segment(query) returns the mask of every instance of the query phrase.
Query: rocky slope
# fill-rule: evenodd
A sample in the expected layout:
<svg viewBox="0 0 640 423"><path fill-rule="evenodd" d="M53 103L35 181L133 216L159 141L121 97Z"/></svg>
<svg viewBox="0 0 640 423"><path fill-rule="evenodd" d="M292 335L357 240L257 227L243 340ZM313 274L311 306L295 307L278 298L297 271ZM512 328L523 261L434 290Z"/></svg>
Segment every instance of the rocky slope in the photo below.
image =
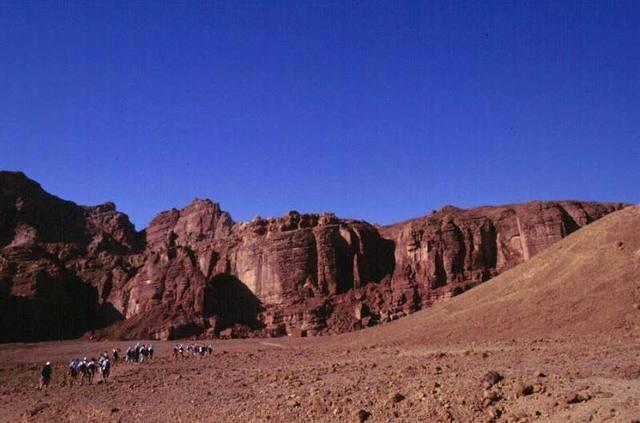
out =
<svg viewBox="0 0 640 423"><path fill-rule="evenodd" d="M20 173L0 172L0 341L69 338L90 331L96 336L170 338L188 336L252 336L309 335L349 331L394 319L461 292L536 255L541 250L588 223L624 206L620 204L573 202L542 202L465 210L448 207L425 217L382 228L361 221L340 219L331 214L302 214L293 211L282 217L236 223L216 202L196 200L182 210L173 209L159 214L143 232L136 232L128 218L110 203L94 207L82 207L46 193L38 184Z"/></svg>
<svg viewBox="0 0 640 423"><path fill-rule="evenodd" d="M440 345L454 342L468 344L493 340L509 341L520 336L535 339L545 337L567 338L572 336L578 339L591 336L604 338L617 333L625 337L631 335L633 344L637 346L637 332L640 327L640 217L640 206L634 205L611 214L549 247L531 260L505 272L465 294L374 330L367 330L350 336L350 341L357 343L419 344ZM603 341L602 345L612 346Z"/></svg>

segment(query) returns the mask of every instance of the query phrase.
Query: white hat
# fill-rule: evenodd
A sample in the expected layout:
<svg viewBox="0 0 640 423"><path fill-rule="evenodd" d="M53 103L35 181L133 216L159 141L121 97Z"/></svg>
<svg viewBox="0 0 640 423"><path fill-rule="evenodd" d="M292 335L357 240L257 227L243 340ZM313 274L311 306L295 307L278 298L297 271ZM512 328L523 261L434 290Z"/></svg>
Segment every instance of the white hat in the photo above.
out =
<svg viewBox="0 0 640 423"><path fill-rule="evenodd" d="M47 366L51 364L50 363L48 360L46 363Z"/></svg>

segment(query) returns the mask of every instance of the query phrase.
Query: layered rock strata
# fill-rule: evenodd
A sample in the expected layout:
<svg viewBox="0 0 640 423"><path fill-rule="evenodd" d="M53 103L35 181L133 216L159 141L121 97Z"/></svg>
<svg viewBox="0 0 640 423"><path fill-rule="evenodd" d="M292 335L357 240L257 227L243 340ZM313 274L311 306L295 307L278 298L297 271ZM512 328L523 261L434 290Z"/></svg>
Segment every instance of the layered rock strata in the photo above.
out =
<svg viewBox="0 0 640 423"><path fill-rule="evenodd" d="M541 250L579 228L625 205L621 204L566 201L542 202L464 210L449 206L424 217L380 228L362 221L338 218L332 214L303 214L293 211L280 218L255 218L251 222L237 223L215 202L197 199L181 210L173 209L159 214L144 231L137 232L127 217L110 202L96 207L82 207L49 194L22 173L0 172L0 341L72 338L86 333L96 337L165 339L189 336L249 336L312 335L343 332L388 321L464 291L534 256Z"/></svg>

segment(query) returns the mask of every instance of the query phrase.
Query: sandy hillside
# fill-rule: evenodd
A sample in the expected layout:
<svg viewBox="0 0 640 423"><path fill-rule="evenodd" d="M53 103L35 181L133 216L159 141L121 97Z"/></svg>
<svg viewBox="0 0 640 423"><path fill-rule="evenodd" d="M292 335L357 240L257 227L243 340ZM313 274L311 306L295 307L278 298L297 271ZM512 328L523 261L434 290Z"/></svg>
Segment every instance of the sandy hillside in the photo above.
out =
<svg viewBox="0 0 640 423"><path fill-rule="evenodd" d="M367 342L374 339L381 342L411 342L427 344L446 342L462 342L544 336L571 336L592 335L599 332L606 333L620 329L637 330L640 322L640 206L632 206L597 221L549 247L537 256L472 290L449 301L380 328L362 331L351 338Z"/></svg>

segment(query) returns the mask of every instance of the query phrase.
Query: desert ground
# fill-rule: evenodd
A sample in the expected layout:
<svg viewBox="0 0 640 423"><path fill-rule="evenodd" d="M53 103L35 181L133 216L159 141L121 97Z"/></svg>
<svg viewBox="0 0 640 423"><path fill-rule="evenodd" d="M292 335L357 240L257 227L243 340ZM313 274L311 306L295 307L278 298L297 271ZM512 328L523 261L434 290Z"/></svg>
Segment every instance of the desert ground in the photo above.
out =
<svg viewBox="0 0 640 423"><path fill-rule="evenodd" d="M0 353L0 406L3 421L33 420L38 421L383 421L506 421L595 421L630 422L640 418L640 347L635 336L617 333L607 337L515 339L508 341L443 345L433 348L426 345L377 345L359 337L354 341L345 335L324 343L322 339L276 339L225 341L216 342L213 356L174 361L171 342L154 343L157 353L150 363L117 365L108 384L101 382L98 376L91 385L69 386L66 374L66 363L71 357L96 356L102 351L130 344L121 342L61 342L38 344L4 345ZM54 363L53 385L45 391L36 390L39 370L45 359ZM483 378L490 371L497 372L504 378L492 386Z"/></svg>

